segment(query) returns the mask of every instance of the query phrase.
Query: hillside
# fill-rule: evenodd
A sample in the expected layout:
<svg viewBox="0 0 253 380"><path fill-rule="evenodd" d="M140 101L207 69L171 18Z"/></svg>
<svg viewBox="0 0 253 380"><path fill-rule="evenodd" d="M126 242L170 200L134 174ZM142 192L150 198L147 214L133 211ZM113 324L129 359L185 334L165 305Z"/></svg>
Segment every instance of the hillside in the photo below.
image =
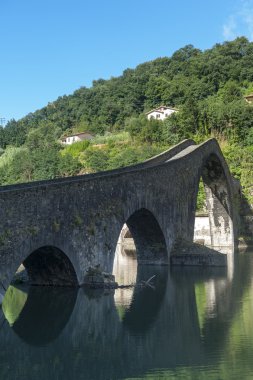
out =
<svg viewBox="0 0 253 380"><path fill-rule="evenodd" d="M82 87L69 96L63 96L41 109L17 121L11 120L4 128L0 127L0 184L5 184L51 178L114 168L138 162L153 155L185 138L193 138L199 142L211 136L218 137L233 174L242 181L247 197L251 196L250 192L253 181L252 171L253 167L253 106L246 103L243 96L253 91L253 43L242 37L230 42L216 44L213 48L203 51L188 45L177 51L170 57L159 58L142 64L133 69L126 69L120 77L105 80L101 79L94 81L91 88ZM78 143L66 148L59 145L58 139L65 134L88 129L97 135L94 141ZM161 104L178 107L179 112L162 122L153 120L149 123L143 113Z"/></svg>

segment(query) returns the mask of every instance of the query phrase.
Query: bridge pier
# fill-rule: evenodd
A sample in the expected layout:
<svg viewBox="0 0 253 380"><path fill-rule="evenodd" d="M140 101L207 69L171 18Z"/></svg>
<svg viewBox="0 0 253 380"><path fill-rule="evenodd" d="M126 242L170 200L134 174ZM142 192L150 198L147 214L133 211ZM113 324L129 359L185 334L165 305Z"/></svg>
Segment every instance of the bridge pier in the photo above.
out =
<svg viewBox="0 0 253 380"><path fill-rule="evenodd" d="M207 267L205 266L218 267L227 267L227 254L222 253L215 250L206 246L195 243L183 242L179 242L181 243L175 245L173 252L171 254L171 265L182 266L200 266Z"/></svg>

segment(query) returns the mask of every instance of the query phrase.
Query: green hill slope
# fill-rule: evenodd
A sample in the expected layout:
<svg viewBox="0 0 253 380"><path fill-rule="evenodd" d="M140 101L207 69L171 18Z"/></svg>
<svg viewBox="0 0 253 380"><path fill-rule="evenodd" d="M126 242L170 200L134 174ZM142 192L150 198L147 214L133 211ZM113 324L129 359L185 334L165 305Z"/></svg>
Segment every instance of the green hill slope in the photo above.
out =
<svg viewBox="0 0 253 380"><path fill-rule="evenodd" d="M199 142L213 135L219 139L234 175L242 181L247 197L251 197L253 158L253 106L246 103L243 96L253 91L253 44L243 37L233 41L215 45L212 49L202 51L190 45L178 50L170 57L159 58L142 64L133 69L126 69L120 77L105 80L101 79L94 81L91 88L82 87L69 96L63 96L41 109L17 121L11 120L4 129L0 127L0 184L5 184L51 178L114 168L138 162L155 154L185 138L193 138ZM78 143L64 149L57 141L62 135L84 130L89 130L98 135L92 143ZM161 104L176 106L180 111L163 122L154 121L148 122L143 113Z"/></svg>

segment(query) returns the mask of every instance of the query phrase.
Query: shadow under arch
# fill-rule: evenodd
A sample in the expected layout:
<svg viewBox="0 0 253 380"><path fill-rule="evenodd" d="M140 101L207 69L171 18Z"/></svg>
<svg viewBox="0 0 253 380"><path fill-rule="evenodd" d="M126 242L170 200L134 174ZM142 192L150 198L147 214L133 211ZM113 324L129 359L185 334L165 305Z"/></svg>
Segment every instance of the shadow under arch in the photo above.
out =
<svg viewBox="0 0 253 380"><path fill-rule="evenodd" d="M31 286L28 291L27 299L18 317L11 327L17 335L24 341L30 345L35 346L41 346L49 343L58 337L68 322L72 314L76 301L78 289L76 288L69 288L35 287Z"/></svg>
<svg viewBox="0 0 253 380"><path fill-rule="evenodd" d="M206 203L209 219L211 246L213 247L234 247L233 211L232 200L232 192L231 185L228 178L228 168L226 168L223 160L214 153L211 153L203 162L200 172L199 181L202 176L206 198Z"/></svg>
<svg viewBox="0 0 253 380"><path fill-rule="evenodd" d="M66 254L58 248L53 246L44 246L37 249L30 254L23 262L24 266L27 271L30 281L31 285L63 286L78 286L78 281L76 273L72 263Z"/></svg>
<svg viewBox="0 0 253 380"><path fill-rule="evenodd" d="M166 243L163 233L159 224L153 213L145 208L141 208L133 213L127 220L126 223L131 235L133 238L136 249L136 253L138 264L168 264L168 257Z"/></svg>

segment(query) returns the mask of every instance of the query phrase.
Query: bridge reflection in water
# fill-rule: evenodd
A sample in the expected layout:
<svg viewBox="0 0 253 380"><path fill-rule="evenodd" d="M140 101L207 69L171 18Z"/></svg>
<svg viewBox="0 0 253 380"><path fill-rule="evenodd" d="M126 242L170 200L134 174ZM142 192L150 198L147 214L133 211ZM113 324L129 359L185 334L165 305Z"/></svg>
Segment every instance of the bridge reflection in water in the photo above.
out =
<svg viewBox="0 0 253 380"><path fill-rule="evenodd" d="M253 351L250 345L252 334L246 337L241 334L253 330L251 314L253 299L249 292L253 289L253 256L245 254L236 256L237 263L233 278L228 278L226 268L174 268L151 266L139 266L137 272L137 283L155 274L154 288L134 288L131 295L124 296L112 291L87 291L82 288L78 290L63 288L36 287L12 289L3 306L7 320L2 316L0 322L0 377L5 379L48 380L59 378L64 379L104 379L143 378L145 374L152 373L151 378L186 378L195 375L204 378L217 378L232 379L234 375L241 373L242 378L253 370ZM133 278L128 273L128 278L131 282Z"/></svg>

